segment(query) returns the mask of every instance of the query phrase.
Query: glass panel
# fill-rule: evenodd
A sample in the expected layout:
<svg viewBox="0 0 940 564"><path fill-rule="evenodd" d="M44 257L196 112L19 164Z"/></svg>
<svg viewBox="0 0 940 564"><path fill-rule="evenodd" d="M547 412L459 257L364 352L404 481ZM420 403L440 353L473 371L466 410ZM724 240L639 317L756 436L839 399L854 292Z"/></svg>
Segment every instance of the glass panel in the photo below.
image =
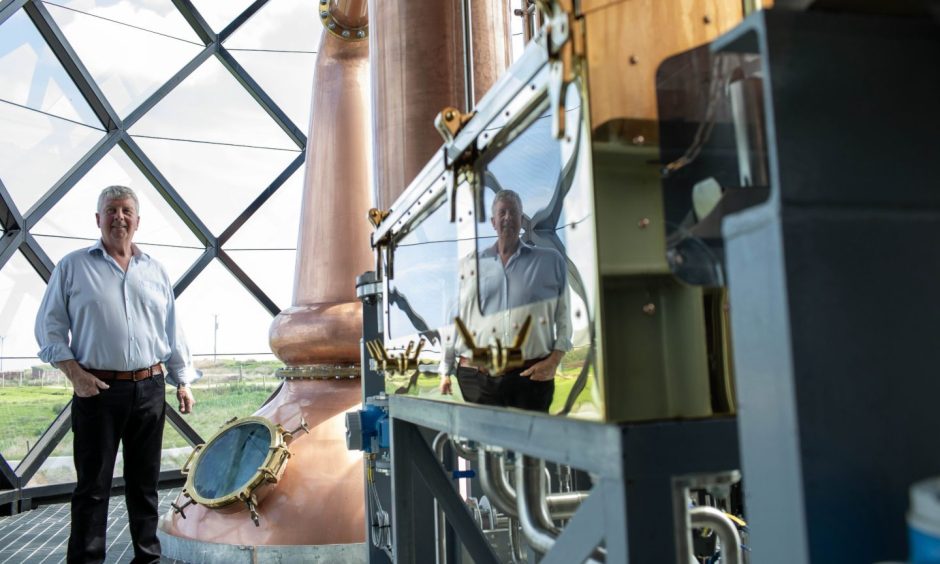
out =
<svg viewBox="0 0 940 564"><path fill-rule="evenodd" d="M40 114L31 110L0 103L0 175L18 209L24 212L55 184L60 178L104 136L104 132L87 126Z"/></svg>
<svg viewBox="0 0 940 564"><path fill-rule="evenodd" d="M394 277L388 280L389 289L387 299L389 314L387 332L392 340L420 334L431 340L430 346L440 346L440 329L451 322L456 314L458 245L456 225L450 222L450 210L445 198L441 198L428 217L399 240L395 248Z"/></svg>
<svg viewBox="0 0 940 564"><path fill-rule="evenodd" d="M101 235L94 218L98 195L108 185L119 184L131 187L137 192L140 203L141 224L134 241L145 251L163 264L172 280L178 279L205 249L195 236L120 148L115 148L80 180L31 230L52 260L57 263L68 252L92 245Z"/></svg>
<svg viewBox="0 0 940 564"><path fill-rule="evenodd" d="M41 364L36 355L39 348L35 340L33 332L36 317L45 289L45 284L25 258L18 252L13 255L0 272L0 350L0 372L6 373L4 385L14 383L14 387L19 387L21 379L24 387L32 384L31 368ZM20 371L27 371L21 378Z"/></svg>
<svg viewBox="0 0 940 564"><path fill-rule="evenodd" d="M279 307L284 308L292 303L293 277L296 255L296 245L299 227L304 171L301 166L278 190L236 233L224 246L227 253Z"/></svg>
<svg viewBox="0 0 940 564"><path fill-rule="evenodd" d="M144 135L282 148L297 152L298 148L271 119L251 96L219 62L213 58L205 62L172 91L132 128L131 132L135 137Z"/></svg>
<svg viewBox="0 0 940 564"><path fill-rule="evenodd" d="M232 54L265 92L303 133L308 130L310 116L313 81L317 55L308 53L277 53L250 51L239 51Z"/></svg>
<svg viewBox="0 0 940 564"><path fill-rule="evenodd" d="M657 91L660 117L659 128L661 156L665 164L662 180L667 242L666 258L673 273L685 282L695 285L717 287L724 285L724 253L721 226L724 217L765 201L769 195L768 165L763 102L762 68L759 55L738 53L714 53L706 46L666 60L658 72Z"/></svg>
<svg viewBox="0 0 940 564"><path fill-rule="evenodd" d="M144 2L116 2L112 0L56 0L55 5L47 3L51 7L59 6L78 12L112 20L125 24L140 27L152 32L169 35L182 40L198 42L198 37L173 4L171 0L148 0Z"/></svg>
<svg viewBox="0 0 940 564"><path fill-rule="evenodd" d="M320 42L320 37L323 27L319 20L318 11L308 0L271 0L225 41L225 47L232 52L241 49L256 49L286 51L298 51L315 52Z"/></svg>
<svg viewBox="0 0 940 564"><path fill-rule="evenodd" d="M228 0L224 1L214 0L198 0L193 2L194 6L203 17L212 29L217 32L225 28L230 22L247 8L251 4L251 0Z"/></svg>
<svg viewBox="0 0 940 564"><path fill-rule="evenodd" d="M304 168L302 165L245 223L223 246L229 252L248 249L295 249L297 244L303 188Z"/></svg>
<svg viewBox="0 0 940 564"><path fill-rule="evenodd" d="M199 456L193 481L195 493L209 499L216 499L236 492L246 485L258 471L268 454L272 439L270 429L259 423L249 422L231 428L213 440Z"/></svg>
<svg viewBox="0 0 940 564"><path fill-rule="evenodd" d="M206 357L218 356L239 358L270 355L268 343L268 330L272 320L272 315L253 298L218 261L213 261L179 297L177 301L178 313L193 354Z"/></svg>
<svg viewBox="0 0 940 564"><path fill-rule="evenodd" d="M73 434L70 429L51 454L41 465L39 469L29 481L27 487L59 484L75 482L78 478L74 467L73 450ZM119 454L112 476L118 476L122 475L123 464ZM71 398L71 388L68 392L66 401ZM37 401L49 402L38 397ZM59 404L56 402L52 407Z"/></svg>
<svg viewBox="0 0 940 564"><path fill-rule="evenodd" d="M134 8L132 3L116 3L109 9L99 8L100 18L47 3L49 11L115 110L121 115L127 115L204 48L190 33L187 38L175 38L141 29L163 19L155 12L143 7ZM169 8L164 15L175 14L174 20L180 18L168 1L162 8ZM118 22L139 22L135 28Z"/></svg>
<svg viewBox="0 0 940 564"><path fill-rule="evenodd" d="M183 436L179 434L173 426L167 421L164 427L160 465L161 471L181 468L190 455L193 449L188 443ZM175 409L177 404L175 398L175 390L171 390L172 394L168 394L167 401L170 402L168 409ZM201 400L199 407L202 407Z"/></svg>
<svg viewBox="0 0 940 564"><path fill-rule="evenodd" d="M159 140L140 139L139 144L148 157L158 166L168 180L194 212L214 234L220 235L297 155L295 151L274 151L214 145L193 144Z"/></svg>
<svg viewBox="0 0 940 564"><path fill-rule="evenodd" d="M69 77L56 57L23 10L19 10L0 26L0 77L0 99L39 110L99 128L101 124Z"/></svg>
<svg viewBox="0 0 940 564"><path fill-rule="evenodd" d="M11 466L15 468L42 435L64 406L70 401L72 394L71 386L59 371L47 365L42 367L34 360L35 368L3 372L0 389L0 451ZM71 439L69 435L66 443L61 443L52 456L68 456L68 466L71 466Z"/></svg>
<svg viewBox="0 0 940 564"><path fill-rule="evenodd" d="M190 206L216 235L221 233L280 172L295 158L299 151L261 108L216 61L209 61L132 128L136 140ZM143 135L172 139L149 139ZM207 142L184 142L179 140L194 140Z"/></svg>
<svg viewBox="0 0 940 564"><path fill-rule="evenodd" d="M591 331L597 284L590 171L586 165L587 146L581 142L580 100L577 84L568 89L566 113L567 136L561 141L552 138L550 114L543 115L497 154L484 163L484 203L488 220L477 224L476 259L461 269L461 296L472 296L470 300L461 299L460 312L478 347L504 347L513 344L528 324L532 328L518 353L517 368L502 368L493 363L479 372L470 367L457 370L458 384L468 401L595 417L600 413L589 392L595 376L588 360L592 349ZM557 372L552 373L548 357L557 351L563 353ZM465 342L458 346L458 354L469 359L469 353Z"/></svg>

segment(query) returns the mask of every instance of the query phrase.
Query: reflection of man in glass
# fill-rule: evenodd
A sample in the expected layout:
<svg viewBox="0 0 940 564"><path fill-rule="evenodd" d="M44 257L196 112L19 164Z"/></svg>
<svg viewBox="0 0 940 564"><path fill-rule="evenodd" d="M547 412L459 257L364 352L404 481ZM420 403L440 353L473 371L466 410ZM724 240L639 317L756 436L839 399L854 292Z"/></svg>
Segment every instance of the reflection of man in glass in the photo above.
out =
<svg viewBox="0 0 940 564"><path fill-rule="evenodd" d="M463 355L458 360L457 375L463 394L468 401L490 405L506 406L547 412L553 399L555 374L563 356L572 346L566 278L566 264L562 255L554 249L532 246L521 240L522 204L519 194L508 189L497 193L493 202L491 222L496 232L497 242L479 253L477 263L479 275L473 277L472 266L464 280L478 279L479 295L479 310L484 315L475 314L474 300L468 300L463 291L460 307L462 317L477 335L478 347L492 336L499 336L505 345L509 343L529 314L533 318L532 330L523 348L524 366L496 377L472 367ZM441 393L450 393L451 385L450 378L446 371L442 374ZM453 347L445 352L445 367L454 366Z"/></svg>

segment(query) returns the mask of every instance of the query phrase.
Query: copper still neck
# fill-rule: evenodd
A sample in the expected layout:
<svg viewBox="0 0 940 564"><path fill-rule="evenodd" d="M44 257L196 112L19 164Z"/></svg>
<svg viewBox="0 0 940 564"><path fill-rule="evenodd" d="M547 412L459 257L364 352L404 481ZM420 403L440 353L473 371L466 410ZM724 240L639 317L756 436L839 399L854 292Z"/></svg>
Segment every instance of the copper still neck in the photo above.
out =
<svg viewBox="0 0 940 564"><path fill-rule="evenodd" d="M329 33L323 33L317 60L300 227L298 238L293 305L275 318L270 330L270 345L275 355L289 366L324 365L335 367L351 367L358 364L361 329L361 305L355 297L355 277L372 267L366 211L371 207L370 192L372 166L369 142L370 108L368 41L348 41ZM351 9L363 9L363 3L337 2Z"/></svg>

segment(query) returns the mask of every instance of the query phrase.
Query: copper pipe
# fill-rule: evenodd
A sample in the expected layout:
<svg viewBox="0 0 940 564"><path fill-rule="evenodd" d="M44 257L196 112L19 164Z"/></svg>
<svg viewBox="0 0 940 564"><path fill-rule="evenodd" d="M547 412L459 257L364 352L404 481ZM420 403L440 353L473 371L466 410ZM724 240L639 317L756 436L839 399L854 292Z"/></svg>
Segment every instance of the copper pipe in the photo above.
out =
<svg viewBox="0 0 940 564"><path fill-rule="evenodd" d="M467 88L464 72L463 28L460 2L443 2L439 0L371 0L369 8L373 90L376 206L387 210L443 143L433 124L434 117L445 107L452 106L466 111ZM470 4L473 45L473 66L474 99L479 101L509 64L509 23L505 0L472 0Z"/></svg>
<svg viewBox="0 0 940 564"><path fill-rule="evenodd" d="M307 152L307 165L297 249L293 306L276 317L270 329L270 345L275 355L290 366L325 364L357 364L359 359L358 341L361 335L361 304L355 297L355 277L373 267L366 211L370 208L371 161L369 147L369 80L368 43L343 40L325 32L322 36L318 57Z"/></svg>
<svg viewBox="0 0 940 564"><path fill-rule="evenodd" d="M291 457L279 482L270 492L259 507L260 525L256 527L245 510L233 513L222 513L200 506L186 508L186 519L170 511L161 522L161 529L172 535L208 542L241 545L297 545L346 544L363 542L365 537L361 453L347 450L345 442L345 412L358 406L361 401L360 379L326 380L286 380L279 394L256 412L287 429L297 428L302 413L310 428L309 435L299 434L290 444Z"/></svg>
<svg viewBox="0 0 940 564"><path fill-rule="evenodd" d="M334 19L344 27L349 28L357 29L365 27L368 23L368 4L367 0L330 0L329 10Z"/></svg>

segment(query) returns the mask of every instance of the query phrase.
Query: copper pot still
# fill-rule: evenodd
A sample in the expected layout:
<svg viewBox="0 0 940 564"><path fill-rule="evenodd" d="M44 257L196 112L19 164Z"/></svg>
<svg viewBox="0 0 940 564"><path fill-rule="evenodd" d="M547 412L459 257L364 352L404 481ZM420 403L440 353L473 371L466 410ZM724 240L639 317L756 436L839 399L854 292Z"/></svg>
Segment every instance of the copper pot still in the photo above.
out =
<svg viewBox="0 0 940 564"><path fill-rule="evenodd" d="M364 541L364 497L361 453L347 450L345 439L345 413L361 404L359 378L339 379L306 379L285 381L279 393L256 413L287 429L296 428L302 415L309 425L309 434L298 434L289 445L291 456L279 482L266 488L258 506L259 526L255 526L245 505L233 503L231 514L197 505L185 509L185 518L173 511L165 516L161 528L172 535L205 542L240 545L310 545L359 543Z"/></svg>

